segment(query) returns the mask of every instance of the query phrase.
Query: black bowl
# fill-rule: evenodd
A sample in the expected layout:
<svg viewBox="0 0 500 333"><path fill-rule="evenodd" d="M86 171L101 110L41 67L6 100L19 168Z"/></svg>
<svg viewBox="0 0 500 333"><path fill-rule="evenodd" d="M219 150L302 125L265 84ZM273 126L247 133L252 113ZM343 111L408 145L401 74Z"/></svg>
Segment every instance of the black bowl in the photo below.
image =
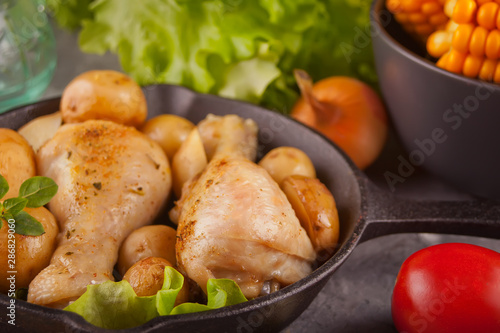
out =
<svg viewBox="0 0 500 333"><path fill-rule="evenodd" d="M389 193L380 191L359 171L343 152L322 135L287 117L254 105L202 94L178 86L158 85L144 88L150 117L165 113L173 113L187 118L196 123L210 113L221 115L234 114L254 119L259 126L259 152L261 156L276 146L294 146L306 151L316 167L318 176L332 192L335 197L341 223L339 247L325 258L326 262L305 278L274 293L240 304L206 312L192 314L158 317L143 325L122 332L276 332L286 327L304 311L336 270L348 257L359 242L385 234L403 232L425 232L450 233L500 238L500 206L496 202L480 201L452 202L415 202L398 200ZM30 332L106 332L90 324L77 314L36 305L17 300L15 312L16 330ZM59 99L53 99L13 110L0 116L0 126L16 129L35 117L56 111L59 107ZM0 324L1 330L14 328L8 322L6 308L11 300L5 295L0 296Z"/></svg>
<svg viewBox="0 0 500 333"><path fill-rule="evenodd" d="M385 6L385 0L374 0L371 12L372 38L377 72L379 77L380 87L392 121L400 139L406 149L407 154L399 157L402 164L412 167L421 167L444 180L472 194L496 199L500 199L500 154L495 146L500 140L500 86L449 72L437 67L434 62L426 54L425 47L415 42L401 27ZM408 177L403 171L399 173L402 178Z"/></svg>

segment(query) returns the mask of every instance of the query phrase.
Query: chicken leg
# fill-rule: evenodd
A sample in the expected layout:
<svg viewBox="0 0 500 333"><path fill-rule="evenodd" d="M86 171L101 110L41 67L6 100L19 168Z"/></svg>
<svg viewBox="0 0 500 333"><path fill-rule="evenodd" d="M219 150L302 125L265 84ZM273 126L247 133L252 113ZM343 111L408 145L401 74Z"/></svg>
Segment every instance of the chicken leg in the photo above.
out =
<svg viewBox="0 0 500 333"><path fill-rule="evenodd" d="M239 126L223 126L218 128L220 132L212 137L234 139L229 143L222 139L212 146L213 157L202 173L183 188L182 197L176 204L173 212L178 221L176 251L179 268L200 286L206 293L206 284L209 278L227 278L235 280L247 298L257 297L261 292L266 282L278 282L282 285L287 285L297 281L311 272L311 265L316 256L311 242L296 216L284 193L266 170L251 161L248 157L253 157L257 148L256 135L246 135L255 124L248 121L238 121L234 117L227 119L208 118L208 121L230 121Z"/></svg>
<svg viewBox="0 0 500 333"><path fill-rule="evenodd" d="M100 283L113 279L112 272L117 259L119 247L126 236L135 229L152 222L168 198L171 186L171 175L168 161L161 147L133 128L102 120L90 120L83 123L63 125L51 140L41 147L37 155L38 170L41 175L53 178L59 187L59 191L49 204L49 208L59 222L61 231L58 237L58 247L53 256L50 265L41 272L30 284L28 298L28 302L59 308L63 308L85 292L87 285Z"/></svg>

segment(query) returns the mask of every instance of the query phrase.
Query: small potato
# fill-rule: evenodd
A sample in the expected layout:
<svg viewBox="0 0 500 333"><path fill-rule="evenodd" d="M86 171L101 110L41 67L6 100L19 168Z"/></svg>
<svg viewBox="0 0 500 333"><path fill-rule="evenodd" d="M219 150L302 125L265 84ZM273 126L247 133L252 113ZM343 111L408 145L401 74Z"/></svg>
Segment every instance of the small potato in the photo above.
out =
<svg viewBox="0 0 500 333"><path fill-rule="evenodd" d="M130 267L124 275L122 279L128 281L138 296L151 296L156 294L162 287L164 280L164 270L166 266L173 266L168 260L156 257L148 257L140 260Z"/></svg>
<svg viewBox="0 0 500 333"><path fill-rule="evenodd" d="M14 239L9 238L9 225L4 220L0 232L0 276L0 292L5 293L9 290L10 285L7 279L10 275L6 271L15 271L15 288L26 288L34 277L49 264L52 254L55 249L58 226L54 217L46 208L41 207L37 208L25 208L24 210L38 220L44 227L45 233L39 236L27 236L14 234ZM0 172L6 179L9 185L9 191L1 200L18 196L20 186L27 179L36 175L36 170L34 154L32 149L26 140L18 133L10 129L0 128ZM11 250L15 243L15 253L9 253L9 244ZM14 256L14 262L8 261L9 255ZM15 268L10 268L11 263Z"/></svg>
<svg viewBox="0 0 500 333"><path fill-rule="evenodd" d="M324 250L331 251L336 247L339 236L339 219L335 201L333 196L326 186L316 178L311 178L299 175L293 175L284 179L281 186L297 216L302 226L306 231L317 253Z"/></svg>
<svg viewBox="0 0 500 333"><path fill-rule="evenodd" d="M182 117L169 114L165 114L153 118L147 121L141 129L141 131L147 135L161 146L165 152L171 162L174 155L184 141L185 141L189 134L195 126L192 122Z"/></svg>
<svg viewBox="0 0 500 333"><path fill-rule="evenodd" d="M90 119L100 119L113 121L121 124L138 127L145 121L147 114L147 105L143 92L138 84L125 74L116 71L104 70L96 70L86 72L76 77L68 84L63 93L60 105L63 121L66 123L72 123L83 122Z"/></svg>
<svg viewBox="0 0 500 333"><path fill-rule="evenodd" d="M164 271L166 266L174 267L167 259L155 257L149 257L140 260L136 263L127 271L122 279L128 281L138 296L150 296L154 295L162 288L164 280ZM189 293L189 286L185 278L184 284L176 298L175 306L188 301Z"/></svg>
<svg viewBox="0 0 500 333"><path fill-rule="evenodd" d="M125 239L120 248L119 253L117 268L120 274L124 275L127 270L133 265L140 260L149 257L158 257L163 258L174 264L176 263L175 245L176 241L176 230L165 225L148 225L135 230Z"/></svg>
<svg viewBox="0 0 500 333"><path fill-rule="evenodd" d="M60 111L47 115L38 117L32 120L23 126L17 132L22 135L28 142L36 153L42 145L53 137L61 125L62 123L62 118Z"/></svg>
<svg viewBox="0 0 500 333"><path fill-rule="evenodd" d="M174 156L172 162L172 170L173 186L174 192L177 198L181 197L183 185L203 170L208 164L203 143L198 131L195 127L190 133L186 140L182 144Z"/></svg>
<svg viewBox="0 0 500 333"><path fill-rule="evenodd" d="M258 164L268 171L268 172L277 183L281 184L284 178L291 175L303 175L312 178L316 178L316 172L313 163L309 158L302 150L292 147L283 146L271 150L262 158Z"/></svg>
<svg viewBox="0 0 500 333"><path fill-rule="evenodd" d="M3 200L18 196L19 188L24 181L36 175L36 170L35 159L33 150L27 141L17 132L6 128L0 128L0 174L5 177L9 185L9 192L1 199Z"/></svg>
<svg viewBox="0 0 500 333"><path fill-rule="evenodd" d="M24 208L26 212L36 218L44 227L45 233L39 236L27 236L14 234L14 239L8 237L9 226L4 220L0 233L0 268L0 292L7 293L10 287L8 278L12 274L7 271L16 271L15 276L15 288L27 288L35 276L50 263L51 258L56 246L56 240L59 230L57 223L54 217L48 210L43 207L37 208ZM8 252L9 245L13 244L15 240L15 246L14 261L9 261ZM11 268L11 263L15 266Z"/></svg>

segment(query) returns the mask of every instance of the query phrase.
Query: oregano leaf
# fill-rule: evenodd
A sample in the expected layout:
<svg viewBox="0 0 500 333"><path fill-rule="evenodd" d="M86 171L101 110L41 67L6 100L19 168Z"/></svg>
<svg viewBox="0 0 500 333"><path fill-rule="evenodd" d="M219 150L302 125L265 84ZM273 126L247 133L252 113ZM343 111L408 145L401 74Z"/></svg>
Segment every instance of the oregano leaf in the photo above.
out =
<svg viewBox="0 0 500 333"><path fill-rule="evenodd" d="M12 214L8 212L4 212L3 215L4 220L7 222L11 219L13 219L13 215Z"/></svg>
<svg viewBox="0 0 500 333"><path fill-rule="evenodd" d="M9 186L7 181L0 173L0 199L4 197L7 193L9 190Z"/></svg>
<svg viewBox="0 0 500 333"><path fill-rule="evenodd" d="M32 216L25 212L26 211L22 211L14 216L15 224L15 231L17 234L29 236L37 236L41 235L45 233L45 231L42 224Z"/></svg>
<svg viewBox="0 0 500 333"><path fill-rule="evenodd" d="M50 178L41 176L37 176L29 179L24 182L21 186L19 192L19 197L22 197L28 200L26 207L35 208L40 207L48 203L57 192L58 188L57 184Z"/></svg>
<svg viewBox="0 0 500 333"><path fill-rule="evenodd" d="M2 221L8 223L9 220L14 218L13 217L12 214L9 213L4 211L0 216L0 229L3 225ZM1 202L0 205L1 207Z"/></svg>
<svg viewBox="0 0 500 333"><path fill-rule="evenodd" d="M22 211L25 208L28 201L26 198L11 198L6 200L5 200L3 204L5 212L7 212L13 215L15 215Z"/></svg>

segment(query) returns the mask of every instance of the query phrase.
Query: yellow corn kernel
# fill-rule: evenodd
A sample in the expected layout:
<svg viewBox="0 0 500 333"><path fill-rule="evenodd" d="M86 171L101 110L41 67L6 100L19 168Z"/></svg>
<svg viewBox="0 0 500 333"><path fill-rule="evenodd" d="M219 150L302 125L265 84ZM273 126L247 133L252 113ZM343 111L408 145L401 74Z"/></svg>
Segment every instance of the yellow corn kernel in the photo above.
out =
<svg viewBox="0 0 500 333"><path fill-rule="evenodd" d="M453 13L454 8L457 2L457 0L447 0L444 5L444 12L447 16L447 17L451 18Z"/></svg>
<svg viewBox="0 0 500 333"><path fill-rule="evenodd" d="M397 22L400 23L404 30L417 39L424 42L431 33L439 29L443 29L449 18L444 14L443 9L445 1L456 1L454 0L386 0L386 5L389 10L394 16Z"/></svg>
<svg viewBox="0 0 500 333"><path fill-rule="evenodd" d="M476 27L473 32L469 43L469 53L475 56L484 56L486 41L488 35L488 31L485 28L481 27Z"/></svg>
<svg viewBox="0 0 500 333"><path fill-rule="evenodd" d="M498 59L500 54L500 31L498 30L494 30L489 33L486 41L485 54L488 58L493 59Z"/></svg>
<svg viewBox="0 0 500 333"><path fill-rule="evenodd" d="M421 1L415 0L401 0L401 4L404 11L407 12L416 12L420 11L421 3Z"/></svg>
<svg viewBox="0 0 500 333"><path fill-rule="evenodd" d="M423 17L427 18L427 25L440 29L429 34L426 43L428 54L437 59L437 66L451 72L474 78L500 83L500 0L400 0L404 1L420 1L421 6L420 11L412 14L412 21L407 22L421 37L430 32L424 22Z"/></svg>
<svg viewBox="0 0 500 333"><path fill-rule="evenodd" d="M419 24L414 26L414 31L420 36L428 36L435 31L435 27L429 24L425 23L421 24Z"/></svg>
<svg viewBox="0 0 500 333"><path fill-rule="evenodd" d="M472 23L475 17L477 9L477 5L475 0L458 0L454 8L453 7L453 12L451 17L456 23L461 24L468 23Z"/></svg>
<svg viewBox="0 0 500 333"><path fill-rule="evenodd" d="M426 2L422 4L421 8L421 12L427 16L428 16L442 12L442 7L439 3L433 2Z"/></svg>
<svg viewBox="0 0 500 333"><path fill-rule="evenodd" d="M490 81L492 81L494 77L495 69L496 71L497 61L495 60L486 58L484 61L479 74L479 78L483 80Z"/></svg>
<svg viewBox="0 0 500 333"><path fill-rule="evenodd" d="M452 48L450 51L445 69L451 72L460 74L462 70L464 62L465 62L466 54L458 51Z"/></svg>
<svg viewBox="0 0 500 333"><path fill-rule="evenodd" d="M398 22L403 25L409 22L409 17L407 13L398 13L393 15L395 16L395 17Z"/></svg>
<svg viewBox="0 0 500 333"><path fill-rule="evenodd" d="M393 14L397 22L401 24L405 31L409 33L418 39L425 42L425 41L430 34L438 29L442 29L449 19L443 12L443 6L446 1L457 1L455 0L386 0L387 9Z"/></svg>
<svg viewBox="0 0 500 333"><path fill-rule="evenodd" d="M437 61L436 65L441 68L446 69L446 68L448 64L449 56L450 52L446 53Z"/></svg>
<svg viewBox="0 0 500 333"><path fill-rule="evenodd" d="M408 21L414 24L419 24L424 23L427 21L427 17L423 14L419 12L415 12L417 13L412 13L408 14Z"/></svg>
<svg viewBox="0 0 500 333"><path fill-rule="evenodd" d="M435 14L429 17L429 23L436 27L442 25L446 24L446 22L450 19L443 13L437 13L439 14Z"/></svg>
<svg viewBox="0 0 500 333"><path fill-rule="evenodd" d="M452 43L452 47L458 51L462 53L468 53L469 49L469 42L471 38L472 34L474 30L474 25L470 24L460 24L456 30L453 34Z"/></svg>
<svg viewBox="0 0 500 333"><path fill-rule="evenodd" d="M478 24L483 27L489 30L494 29L496 26L497 15L500 5L494 2L489 2L481 5L477 11L476 19Z"/></svg>
<svg viewBox="0 0 500 333"><path fill-rule="evenodd" d="M450 32L454 32L458 27L459 25L452 20L450 20L446 23L445 28L445 30Z"/></svg>
<svg viewBox="0 0 500 333"><path fill-rule="evenodd" d="M483 57L478 57L470 55L468 55L465 60L464 62L463 71L462 69L463 74L469 77L474 78L478 76L483 62Z"/></svg>
<svg viewBox="0 0 500 333"><path fill-rule="evenodd" d="M437 58L441 57L444 54L449 51L451 47L453 34L446 31L440 30L431 34L427 40L426 45L427 51L432 57Z"/></svg>
<svg viewBox="0 0 500 333"><path fill-rule="evenodd" d="M499 83L500 81L500 62L497 62L497 66L496 66L493 78L493 80L495 83Z"/></svg>
<svg viewBox="0 0 500 333"><path fill-rule="evenodd" d="M497 15L496 18L496 28L499 29L500 29L500 15Z"/></svg>
<svg viewBox="0 0 500 333"><path fill-rule="evenodd" d="M389 11L395 14L402 11L402 7L401 0L387 0L386 2L386 6Z"/></svg>

